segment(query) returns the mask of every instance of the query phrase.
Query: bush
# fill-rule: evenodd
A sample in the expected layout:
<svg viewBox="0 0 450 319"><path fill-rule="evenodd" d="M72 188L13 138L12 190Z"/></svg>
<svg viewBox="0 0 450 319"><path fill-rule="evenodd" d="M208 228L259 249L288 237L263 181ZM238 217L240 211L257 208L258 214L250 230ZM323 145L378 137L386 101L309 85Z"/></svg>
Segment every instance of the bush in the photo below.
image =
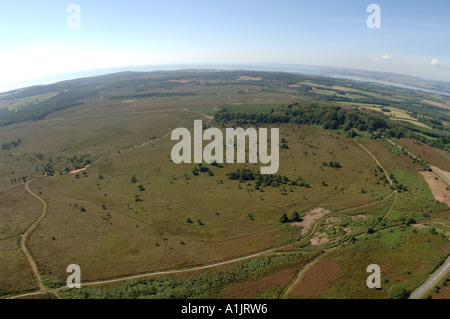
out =
<svg viewBox="0 0 450 319"><path fill-rule="evenodd" d="M293 212L290 218L291 223L292 222L300 222L301 220L300 216L298 212Z"/></svg>
<svg viewBox="0 0 450 319"><path fill-rule="evenodd" d="M403 288L399 286L395 285L394 285L390 287L388 291L388 295L390 299L404 299L409 296L409 293Z"/></svg>
<svg viewBox="0 0 450 319"><path fill-rule="evenodd" d="M290 222L289 217L288 219L287 214L283 214L279 219L279 222L284 223L282 224Z"/></svg>

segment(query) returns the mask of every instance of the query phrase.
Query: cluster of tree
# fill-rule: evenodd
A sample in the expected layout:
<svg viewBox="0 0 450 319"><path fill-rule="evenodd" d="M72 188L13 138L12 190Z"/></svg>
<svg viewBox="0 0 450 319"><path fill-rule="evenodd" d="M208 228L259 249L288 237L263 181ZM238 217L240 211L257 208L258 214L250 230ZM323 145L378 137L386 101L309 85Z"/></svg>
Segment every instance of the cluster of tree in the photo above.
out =
<svg viewBox="0 0 450 319"><path fill-rule="evenodd" d="M80 155L75 155L67 159L72 165L73 169L76 170L83 168L90 164L91 164L90 155L86 154L82 154ZM66 167L65 171L69 171L71 170L67 167Z"/></svg>
<svg viewBox="0 0 450 319"><path fill-rule="evenodd" d="M326 129L342 129L346 131L355 128L359 130L373 132L377 130L389 128L386 118L373 113L363 112L355 109L345 109L338 106L326 106L315 103L302 105L295 103L281 107L268 113L247 113L231 112L226 108L215 113L214 120L219 123L230 123L234 125L257 125L270 124L289 123L313 125L322 125Z"/></svg>
<svg viewBox="0 0 450 319"><path fill-rule="evenodd" d="M417 140L422 142L430 146L441 149L445 151L450 151L450 136L448 133L429 129L427 128L419 127L411 123L398 121L388 130L387 130L385 135L388 137L403 138L409 138Z"/></svg>
<svg viewBox="0 0 450 319"><path fill-rule="evenodd" d="M335 168L337 169L342 167L340 163L336 161L330 161L328 162L322 162L323 167L324 166L326 166L330 167Z"/></svg>
<svg viewBox="0 0 450 319"><path fill-rule="evenodd" d="M55 171L53 167L53 163L51 158L50 158L43 167L44 173L44 175L51 176L53 176L55 172Z"/></svg>
<svg viewBox="0 0 450 319"><path fill-rule="evenodd" d="M195 167L191 170L193 175L198 176L200 172L201 173L208 173L209 176L214 176L214 175L208 166L203 166L200 162L200 165L199 163L197 168L197 166ZM214 162L214 163L210 165L217 166L217 163Z"/></svg>
<svg viewBox="0 0 450 319"><path fill-rule="evenodd" d="M339 106L321 105L315 103L303 104L296 103L286 106L282 106L272 110L268 113L250 113L232 112L228 108L224 108L215 113L214 118L215 122L224 125L226 124L236 126L254 125L253 126L287 123L294 123L300 125L322 125L325 129L334 130L341 129L347 132L348 136L353 137L357 135L354 129L361 131L367 131L379 137L384 136L390 138L411 138L419 140L431 146L445 150L450 150L450 137L447 133L418 127L413 124L405 122L394 121L388 121L388 117L378 112L374 112L366 110L360 110L353 108L343 108Z"/></svg>
<svg viewBox="0 0 450 319"><path fill-rule="evenodd" d="M287 223L297 222L301 222L302 220L299 213L297 212L293 212L289 218L285 212L279 219L279 222L284 224Z"/></svg>
<svg viewBox="0 0 450 319"><path fill-rule="evenodd" d="M10 180L11 183L21 182L21 181L25 183L26 183L27 179L27 176L22 177L16 178Z"/></svg>
<svg viewBox="0 0 450 319"><path fill-rule="evenodd" d="M310 186L302 177L292 180L285 176L273 174L265 175L261 174L259 171L255 172L249 169L237 169L236 171L228 173L227 174L228 179L234 180L238 180L242 182L247 181L256 181L255 189L259 189L261 187L265 187L269 186L274 187L278 187L282 185L288 185L305 187L310 188Z"/></svg>
<svg viewBox="0 0 450 319"><path fill-rule="evenodd" d="M408 191L407 187L403 184L399 182L398 181L392 173L390 175L390 179L392 180L393 184L392 188L401 192L402 191Z"/></svg>
<svg viewBox="0 0 450 319"><path fill-rule="evenodd" d="M203 226L204 226L204 224L199 218L197 221L198 225ZM193 221L189 218L187 218L186 221L186 223L191 224L193 224Z"/></svg>
<svg viewBox="0 0 450 319"><path fill-rule="evenodd" d="M17 147L21 144L22 141L19 137L18 139L10 142L6 142L1 144L1 150L6 151L11 150Z"/></svg>
<svg viewBox="0 0 450 319"><path fill-rule="evenodd" d="M80 89L75 89L71 90L63 91L57 95L44 101L31 105L27 106L16 111L3 112L0 116L0 126L5 126L10 124L28 121L35 121L43 119L47 115L63 109L84 104L81 100L89 97L94 94L88 91L86 92Z"/></svg>

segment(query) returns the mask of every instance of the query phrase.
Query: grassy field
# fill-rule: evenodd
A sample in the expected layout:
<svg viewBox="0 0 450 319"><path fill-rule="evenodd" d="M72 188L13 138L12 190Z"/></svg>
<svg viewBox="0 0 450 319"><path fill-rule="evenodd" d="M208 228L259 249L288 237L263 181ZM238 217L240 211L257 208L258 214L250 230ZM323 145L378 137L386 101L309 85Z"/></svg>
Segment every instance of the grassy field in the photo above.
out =
<svg viewBox="0 0 450 319"><path fill-rule="evenodd" d="M59 290L63 298L104 298L118 296L127 298L388 298L391 286L399 286L411 292L448 254L448 207L436 201L420 172L424 167L423 163L415 161L382 138L375 138L371 132L358 130L356 141L371 152L384 169L343 129L324 129L323 125L267 124L266 128L279 128L281 143L279 176L305 182L301 185L258 186L255 180L232 180L227 176L239 168L258 172L261 164L224 164L218 165L174 164L169 156L176 142L170 140L170 132L177 127L193 128L194 119L201 119L206 126L226 129L209 118L219 110L252 114L266 114L282 105L315 102L335 106L365 105L363 112L380 109L377 103L360 103L362 99L371 98L378 102L399 103L409 97L402 91L393 93L386 89L364 90L339 81L328 85L311 79L281 81L283 75L257 72L217 73L196 74L184 72L173 74L126 75L134 80L133 85L124 85L121 81L91 84L82 104L55 110L38 119L1 126L0 144L5 145L0 152L0 269L0 294L4 296L40 289L20 246L20 237L39 216L43 205L25 189L24 182L29 181L29 189L46 202L45 216L28 237L26 244L47 288L64 287L67 265L75 263L81 266L83 281L95 281L165 270L184 269L226 261L260 252L267 252L260 256L205 270L90 287L75 291ZM448 170L448 153L419 142L403 139L413 152L432 164ZM385 289L370 292L365 287L367 261L382 265ZM293 288L289 295L283 295L303 268L332 246ZM294 212L309 223L292 224L279 222L282 215L293 216ZM384 105L399 117L424 125L408 115L411 111ZM17 99L0 100L2 106L34 100L20 91ZM37 97L37 103L59 97L52 91ZM384 174L383 169L397 182L391 186ZM333 101L335 96L355 101ZM312 217L314 211L325 212L323 216ZM302 86L313 86L305 93Z"/></svg>
<svg viewBox="0 0 450 319"><path fill-rule="evenodd" d="M278 219L282 213L302 212L321 204L334 209L351 207L371 202L389 191L385 184L376 185L377 178L369 173L370 168L375 169L376 165L351 139L340 137L331 137L328 132L306 126L298 130L287 127L280 128L292 148L281 153L280 174L293 179L300 175L310 184L310 188L291 186L278 188L266 187L263 192L256 190L254 182L228 181L226 174L235 169L230 165L209 168L214 176L203 173L199 176L194 176L191 171L195 165L174 165L168 156L173 143L167 138L146 146L106 158L86 170L86 174L68 174L41 182L34 190L40 192L48 205L48 214L30 238L30 247L40 258L39 263L46 266L46 274L63 276L65 270L60 265L74 262L85 266L84 276L88 280L101 279L135 273L205 264L245 255L272 247L280 242L287 230L279 224ZM342 164L342 169L324 168L321 163L327 160L337 160ZM54 260L52 251L61 251L58 260ZM352 154L359 154L360 161L355 163L352 159ZM190 119L180 125L188 127L193 124ZM250 169L257 170L258 166L247 165ZM53 237L50 248L45 244ZM368 189L367 193L360 192L362 187ZM133 175L137 180L135 184L131 180ZM193 224L185 222L189 217ZM304 140L304 144L293 141ZM139 184L146 190L140 191ZM112 255L110 247L115 247ZM324 180L328 186L322 186ZM82 206L86 211L80 212Z"/></svg>

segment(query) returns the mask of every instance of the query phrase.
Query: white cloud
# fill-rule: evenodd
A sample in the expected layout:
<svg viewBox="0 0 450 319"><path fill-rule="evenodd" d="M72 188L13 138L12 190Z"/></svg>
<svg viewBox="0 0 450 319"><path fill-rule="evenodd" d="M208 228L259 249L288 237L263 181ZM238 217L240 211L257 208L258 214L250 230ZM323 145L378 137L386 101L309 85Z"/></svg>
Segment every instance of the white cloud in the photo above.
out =
<svg viewBox="0 0 450 319"><path fill-rule="evenodd" d="M435 67L440 68L441 66L440 62L436 59L433 59L430 64L431 64L432 67Z"/></svg>
<svg viewBox="0 0 450 319"><path fill-rule="evenodd" d="M391 58L389 55L381 55L380 57L383 61L390 62L391 62L392 59Z"/></svg>
<svg viewBox="0 0 450 319"><path fill-rule="evenodd" d="M374 62L378 62L383 61L381 62L386 62L390 63L392 60L392 59L389 55L385 54L386 55L382 55L378 57L369 56L369 59Z"/></svg>
<svg viewBox="0 0 450 319"><path fill-rule="evenodd" d="M431 66L435 68L440 69L450 70L450 67L445 65L441 64L439 60L435 59L433 59L430 64Z"/></svg>

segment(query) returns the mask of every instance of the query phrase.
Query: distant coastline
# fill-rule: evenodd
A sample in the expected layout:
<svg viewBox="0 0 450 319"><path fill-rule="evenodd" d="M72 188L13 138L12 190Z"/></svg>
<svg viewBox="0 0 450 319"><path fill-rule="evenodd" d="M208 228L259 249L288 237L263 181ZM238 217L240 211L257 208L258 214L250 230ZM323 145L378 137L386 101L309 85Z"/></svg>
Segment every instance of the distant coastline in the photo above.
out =
<svg viewBox="0 0 450 319"><path fill-rule="evenodd" d="M423 79L424 81L444 84L449 87L447 92L436 90L390 81L380 80L379 72L373 71L366 71L364 75L353 75L352 72L360 70L345 69L323 66L298 65L294 64L285 64L256 63L252 64L170 64L137 66L128 66L112 68L90 70L60 74L38 78L11 85L8 87L0 88L0 94L6 92L37 85L46 85L64 81L88 77L105 75L113 73L124 72L141 72L164 71L173 71L190 69L213 70L238 70L299 73L309 75L337 78L369 82L393 86L408 89L424 91L425 92L450 96L450 82L430 80ZM410 76L399 74L390 74L391 76L406 77ZM370 74L374 75L372 78Z"/></svg>

